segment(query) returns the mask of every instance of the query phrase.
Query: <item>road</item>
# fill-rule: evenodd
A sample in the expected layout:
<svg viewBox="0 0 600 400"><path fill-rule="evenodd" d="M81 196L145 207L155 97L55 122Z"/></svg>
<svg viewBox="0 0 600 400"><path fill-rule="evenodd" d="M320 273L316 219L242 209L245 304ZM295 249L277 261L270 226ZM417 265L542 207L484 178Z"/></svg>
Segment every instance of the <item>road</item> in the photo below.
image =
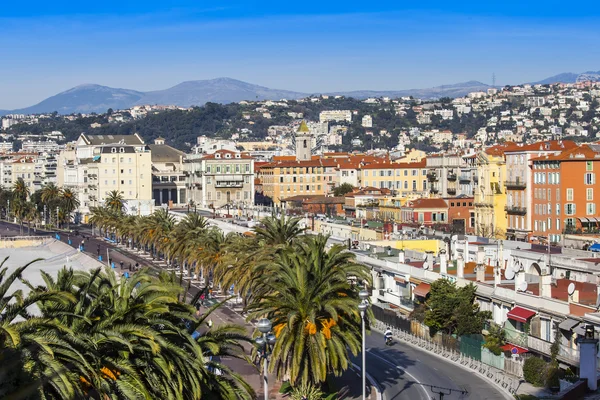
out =
<svg viewBox="0 0 600 400"><path fill-rule="evenodd" d="M397 400L404 399L425 400L441 398L432 389L439 393L440 388L452 389L456 391L443 396L443 400L476 399L500 400L508 398L500 390L480 377L475 372L466 370L453 363L446 361L424 351L396 340L392 346L385 346L382 334L373 331L367 338L367 372L377 380L383 388L385 400ZM467 394L460 394L461 390L465 390ZM360 365L361 361L357 360L355 364Z"/></svg>
<svg viewBox="0 0 600 400"><path fill-rule="evenodd" d="M419 400L440 399L439 394L432 392L432 385L436 387L457 390L443 396L443 400L476 399L500 400L508 398L494 386L478 376L476 372L469 371L412 346L397 341L391 346L385 346L382 334L373 331L367 338L367 372L382 386L384 400ZM128 270L129 264L161 268L159 263L153 261L146 256L128 252L104 240L90 237L90 230L79 228L80 235L61 234L61 241L66 243L71 239L71 245L76 248L84 240L86 253L97 259L98 249L104 260L108 249L111 258L117 265L117 273L122 273L118 265L123 262L124 270ZM238 360L226 360L222 361L241 374L257 389L260 398L261 381L255 367ZM240 314L228 308L221 308L214 312L212 320L216 324L231 323L245 326L250 334L253 325L247 322ZM19 236L19 226L0 220L0 236ZM360 398L360 384L352 389L348 397ZM31 235L54 235L54 232L34 232L32 228ZM192 294L201 288L193 284L190 290ZM361 365L360 355L352 361L357 365ZM245 345L247 354L250 354L250 345ZM461 390L466 390L468 394L460 394Z"/></svg>

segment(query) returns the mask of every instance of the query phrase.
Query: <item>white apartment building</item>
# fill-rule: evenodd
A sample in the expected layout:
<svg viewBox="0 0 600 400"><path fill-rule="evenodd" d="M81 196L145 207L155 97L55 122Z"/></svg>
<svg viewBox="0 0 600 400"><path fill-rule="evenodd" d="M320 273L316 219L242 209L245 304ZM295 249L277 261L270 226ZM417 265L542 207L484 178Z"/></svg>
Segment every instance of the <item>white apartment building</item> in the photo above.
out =
<svg viewBox="0 0 600 400"><path fill-rule="evenodd" d="M362 126L366 128L372 128L373 126L373 120L371 116L369 115L365 115L362 119Z"/></svg>
<svg viewBox="0 0 600 400"><path fill-rule="evenodd" d="M254 159L246 153L235 152L226 150L220 150L212 154L201 156L187 155L185 168L187 175L187 185L189 196L189 201L193 201L198 206L204 208L221 209L225 207L249 207L254 205Z"/></svg>
<svg viewBox="0 0 600 400"><path fill-rule="evenodd" d="M212 154L220 150L236 151L236 142L232 140L223 140L219 139L209 138L205 136L201 136L197 138L197 145L192 148L192 154Z"/></svg>
<svg viewBox="0 0 600 400"><path fill-rule="evenodd" d="M86 223L91 207L103 205L109 192L116 191L122 195L125 201L126 212L132 215L149 215L153 212L152 189L152 165L150 149L138 135L90 135L82 134L78 140L60 153L57 171L57 182L60 187L70 187L78 193L80 204L77 217L81 217Z"/></svg>
<svg viewBox="0 0 600 400"><path fill-rule="evenodd" d="M46 140L48 141L37 141L27 140L22 142L22 146L21 151L24 152L38 153L49 152L47 153L54 152L59 152L60 146L54 141Z"/></svg>
<svg viewBox="0 0 600 400"><path fill-rule="evenodd" d="M11 142L0 142L0 153L9 153L13 151L13 143Z"/></svg>
<svg viewBox="0 0 600 400"><path fill-rule="evenodd" d="M148 145L151 151L152 169L152 196L155 206L160 206L164 204L171 206L183 206L187 204L186 187L186 178L184 166L185 153L165 144L165 139L158 137L153 145Z"/></svg>
<svg viewBox="0 0 600 400"><path fill-rule="evenodd" d="M319 115L319 119L321 123L333 121L343 121L352 122L352 112L349 110L330 110L328 111L322 111Z"/></svg>

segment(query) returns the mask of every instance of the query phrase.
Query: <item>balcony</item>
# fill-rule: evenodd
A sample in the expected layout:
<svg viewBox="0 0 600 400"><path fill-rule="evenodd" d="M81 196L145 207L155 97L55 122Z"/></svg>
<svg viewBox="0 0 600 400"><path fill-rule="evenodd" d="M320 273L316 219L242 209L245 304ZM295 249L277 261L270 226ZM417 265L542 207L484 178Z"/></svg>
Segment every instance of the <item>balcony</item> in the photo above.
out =
<svg viewBox="0 0 600 400"><path fill-rule="evenodd" d="M434 172L430 172L426 174L427 178L430 182L434 182L438 180L437 174Z"/></svg>
<svg viewBox="0 0 600 400"><path fill-rule="evenodd" d="M457 190L455 189L457 188L448 188L447 191L448 194L451 195L456 195Z"/></svg>
<svg viewBox="0 0 600 400"><path fill-rule="evenodd" d="M552 343L536 337L534 336L528 336L527 343L527 347L532 350L536 351L542 354L549 356L551 355L551 349ZM579 362L579 350L566 347L561 344L559 347L559 351L558 356L561 360L565 361L573 365L577 365Z"/></svg>
<svg viewBox="0 0 600 400"><path fill-rule="evenodd" d="M241 181L218 181L216 182L215 183L215 188L242 188L245 182Z"/></svg>
<svg viewBox="0 0 600 400"><path fill-rule="evenodd" d="M516 331L512 326L508 326L503 330L505 331L506 341L512 344L522 347L527 348L528 346L528 335L524 332ZM507 325L511 325L508 323L507 321Z"/></svg>
<svg viewBox="0 0 600 400"><path fill-rule="evenodd" d="M439 193L439 189L434 187L433 187L430 189L431 193L435 194Z"/></svg>
<svg viewBox="0 0 600 400"><path fill-rule="evenodd" d="M456 181L457 179L457 175L454 173L448 173L447 178L448 181Z"/></svg>
<svg viewBox="0 0 600 400"><path fill-rule="evenodd" d="M515 215L519 215L523 216L527 214L527 208L525 207L511 206L507 206L506 205L505 210L508 214Z"/></svg>
<svg viewBox="0 0 600 400"><path fill-rule="evenodd" d="M470 183L471 181L471 176L463 175L462 174L459 178L459 182L462 183Z"/></svg>
<svg viewBox="0 0 600 400"><path fill-rule="evenodd" d="M526 183L519 180L515 180L517 181L505 181L505 186L507 189L518 190L522 190L526 189Z"/></svg>

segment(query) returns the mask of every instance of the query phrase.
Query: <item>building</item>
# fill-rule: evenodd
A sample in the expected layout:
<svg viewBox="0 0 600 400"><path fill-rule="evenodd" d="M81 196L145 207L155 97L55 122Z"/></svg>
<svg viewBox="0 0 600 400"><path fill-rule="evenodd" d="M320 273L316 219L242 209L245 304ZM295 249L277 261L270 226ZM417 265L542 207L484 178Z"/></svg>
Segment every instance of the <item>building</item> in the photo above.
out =
<svg viewBox="0 0 600 400"><path fill-rule="evenodd" d="M203 208L220 209L227 207L249 207L254 205L254 159L246 153L235 152L226 150L219 150L214 153L202 156L188 156L185 161L185 170L187 174L186 184L189 192L189 201Z"/></svg>
<svg viewBox="0 0 600 400"><path fill-rule="evenodd" d="M184 164L185 153L165 144L164 139L160 137L154 140L154 144L148 146L151 152L152 170L152 198L156 207L165 204L170 207L175 206L183 206L187 204L186 187L186 178Z"/></svg>
<svg viewBox="0 0 600 400"><path fill-rule="evenodd" d="M321 111L319 115L319 120L321 123L333 121L337 122L342 121L352 122L352 112L349 110L330 110L328 111Z"/></svg>
<svg viewBox="0 0 600 400"><path fill-rule="evenodd" d="M126 212L133 215L148 215L153 212L152 189L152 168L151 151L139 135L92 135L82 134L77 141L60 152L58 160L57 173L57 182L59 186L73 189L78 195L80 205L76 215L76 220L81 217L83 221L87 222L91 207L103 205L109 193L115 191L123 196Z"/></svg>
<svg viewBox="0 0 600 400"><path fill-rule="evenodd" d="M231 140L223 140L219 139L209 138L205 136L201 136L197 138L197 144L192 149L192 153L197 154L212 154L217 151L220 150L237 151L235 142Z"/></svg>
<svg viewBox="0 0 600 400"><path fill-rule="evenodd" d="M587 144L555 153L547 153L535 158L531 159L531 191L533 195L531 216L533 224L532 229L532 236L537 239L544 238L549 238L551 243L561 243L564 234L573 233L583 234L600 232L600 211L595 203L600 197L600 189L596 184L595 174L600 170L600 144Z"/></svg>
<svg viewBox="0 0 600 400"><path fill-rule="evenodd" d="M359 176L358 183L359 187L367 187L384 188L390 190L394 196L403 197L428 197L428 188L426 162L423 160L418 162L398 163L389 161L378 163L373 163L361 166L358 171Z"/></svg>
<svg viewBox="0 0 600 400"><path fill-rule="evenodd" d="M472 197L461 196L444 199L448 207L448 221L451 231L455 233L466 234L473 234L475 230L475 223L474 200Z"/></svg>
<svg viewBox="0 0 600 400"><path fill-rule="evenodd" d="M306 123L302 121L295 135L296 161L306 161L311 160L312 155L313 137Z"/></svg>
<svg viewBox="0 0 600 400"><path fill-rule="evenodd" d="M448 204L445 200L438 198L422 198L407 202L402 208L402 217L401 222L418 224L422 226L441 225L448 224Z"/></svg>
<svg viewBox="0 0 600 400"><path fill-rule="evenodd" d="M49 152L47 153L57 152L60 150L60 146L54 141L49 140L45 141L37 141L27 140L22 142L22 146L21 151L24 152L38 153Z"/></svg>
<svg viewBox="0 0 600 400"><path fill-rule="evenodd" d="M507 174L505 184L507 195L507 201L506 210L508 222L507 233L506 235L508 239L527 240L534 228L532 215L533 199L532 185L531 160L542 156L548 154L565 151L576 147L575 143L571 141L553 141L539 142L531 144L517 144L515 147L505 151L506 165Z"/></svg>
<svg viewBox="0 0 600 400"><path fill-rule="evenodd" d="M361 125L366 128L372 128L373 126L373 120L371 116L370 115L366 115L364 116L363 116Z"/></svg>
<svg viewBox="0 0 600 400"><path fill-rule="evenodd" d="M506 192L504 186L506 175L506 165L504 152L508 147L502 145L498 145L479 152L476 157L477 174L479 184L474 196L475 227L475 234L482 237L504 238L507 230L507 221L505 208L506 204Z"/></svg>

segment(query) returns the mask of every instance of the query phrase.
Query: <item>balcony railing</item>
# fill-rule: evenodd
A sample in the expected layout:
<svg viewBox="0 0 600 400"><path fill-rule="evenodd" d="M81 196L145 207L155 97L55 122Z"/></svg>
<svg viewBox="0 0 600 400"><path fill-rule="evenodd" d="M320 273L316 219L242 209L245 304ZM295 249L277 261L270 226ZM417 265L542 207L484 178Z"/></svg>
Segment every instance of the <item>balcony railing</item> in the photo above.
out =
<svg viewBox="0 0 600 400"><path fill-rule="evenodd" d="M514 181L505 181L505 187L508 189L524 190L526 187L526 183L518 180Z"/></svg>
<svg viewBox="0 0 600 400"><path fill-rule="evenodd" d="M552 343L534 336L528 336L527 343L528 348L549 356L551 355L551 351ZM579 363L579 350L566 347L561 344L559 347L558 357L566 361L575 365Z"/></svg>
<svg viewBox="0 0 600 400"><path fill-rule="evenodd" d="M215 183L215 187L218 188L239 188L243 187L243 181L218 181L216 182Z"/></svg>
<svg viewBox="0 0 600 400"><path fill-rule="evenodd" d="M505 210L508 214L517 215L526 215L527 211L527 208L525 207L511 206L507 206L506 205Z"/></svg>
<svg viewBox="0 0 600 400"><path fill-rule="evenodd" d="M459 177L459 182L462 183L470 183L471 181L471 176L467 176L463 175Z"/></svg>
<svg viewBox="0 0 600 400"><path fill-rule="evenodd" d="M455 195L457 191L456 188L448 188L447 191L448 194L451 195Z"/></svg>
<svg viewBox="0 0 600 400"><path fill-rule="evenodd" d="M527 347L528 345L528 336L526 333L517 331L509 328L505 328L506 341L515 345L522 347Z"/></svg>
<svg viewBox="0 0 600 400"><path fill-rule="evenodd" d="M458 176L454 173L448 173L447 178L448 181L456 181L457 177Z"/></svg>
<svg viewBox="0 0 600 400"><path fill-rule="evenodd" d="M437 174L434 172L430 172L426 174L428 180L432 182L435 181L437 181Z"/></svg>

